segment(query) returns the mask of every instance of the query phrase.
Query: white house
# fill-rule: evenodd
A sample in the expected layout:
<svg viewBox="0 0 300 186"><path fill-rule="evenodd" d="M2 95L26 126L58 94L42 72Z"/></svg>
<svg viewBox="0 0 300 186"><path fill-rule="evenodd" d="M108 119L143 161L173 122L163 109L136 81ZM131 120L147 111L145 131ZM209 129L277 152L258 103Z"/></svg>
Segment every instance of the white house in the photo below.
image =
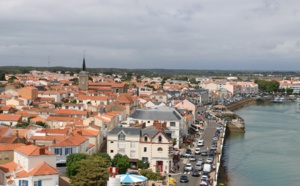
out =
<svg viewBox="0 0 300 186"><path fill-rule="evenodd" d="M32 145L24 146L19 147L14 150L14 161L1 165L0 166L0 184L4 185L13 186L57 186L59 181L59 174L56 168L56 158L55 154L49 151L43 147L39 147Z"/></svg>
<svg viewBox="0 0 300 186"><path fill-rule="evenodd" d="M117 154L127 155L130 160L130 166L135 169L137 165L137 160L141 160L145 162L149 162L150 168L154 171L169 173L170 169L173 164L173 155L172 151L173 145L173 141L169 132L170 131L163 131L147 129L135 128L123 128L117 127L109 132L107 139L107 152L110 156L112 158Z"/></svg>

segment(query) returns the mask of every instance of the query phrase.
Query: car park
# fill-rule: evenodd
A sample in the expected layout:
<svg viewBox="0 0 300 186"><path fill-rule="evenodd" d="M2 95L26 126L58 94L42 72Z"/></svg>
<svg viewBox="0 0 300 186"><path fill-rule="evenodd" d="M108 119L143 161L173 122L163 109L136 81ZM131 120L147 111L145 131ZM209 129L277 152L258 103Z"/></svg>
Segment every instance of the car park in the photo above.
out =
<svg viewBox="0 0 300 186"><path fill-rule="evenodd" d="M196 177L200 176L200 174L199 170L195 169L194 171L193 169L192 176L196 176Z"/></svg>
<svg viewBox="0 0 300 186"><path fill-rule="evenodd" d="M193 169L193 167L191 163L187 163L184 168L185 171L192 171Z"/></svg>
<svg viewBox="0 0 300 186"><path fill-rule="evenodd" d="M201 152L200 148L195 148L195 154L198 154L196 155L201 154Z"/></svg>
<svg viewBox="0 0 300 186"><path fill-rule="evenodd" d="M187 176L185 175L181 175L180 178L180 182L183 183L187 183L189 181Z"/></svg>
<svg viewBox="0 0 300 186"><path fill-rule="evenodd" d="M190 161L196 161L196 156L195 155L191 155L189 158Z"/></svg>

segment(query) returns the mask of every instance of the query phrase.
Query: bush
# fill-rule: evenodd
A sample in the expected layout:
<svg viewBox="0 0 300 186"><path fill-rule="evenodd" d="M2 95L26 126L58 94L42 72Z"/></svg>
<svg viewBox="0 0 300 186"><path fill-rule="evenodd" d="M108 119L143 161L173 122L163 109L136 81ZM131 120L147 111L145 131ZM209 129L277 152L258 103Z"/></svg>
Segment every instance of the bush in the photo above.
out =
<svg viewBox="0 0 300 186"><path fill-rule="evenodd" d="M147 178L149 179L147 180L152 180L156 181L159 180L163 180L166 178L159 173L156 173L154 172L150 169L145 169L147 170L142 170L141 169L140 174L146 177Z"/></svg>

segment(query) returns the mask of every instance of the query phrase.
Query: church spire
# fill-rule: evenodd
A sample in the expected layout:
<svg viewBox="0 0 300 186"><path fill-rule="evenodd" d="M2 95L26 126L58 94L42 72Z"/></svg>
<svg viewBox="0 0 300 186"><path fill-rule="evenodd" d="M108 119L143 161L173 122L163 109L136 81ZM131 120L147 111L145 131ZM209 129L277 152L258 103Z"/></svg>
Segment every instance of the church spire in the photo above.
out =
<svg viewBox="0 0 300 186"><path fill-rule="evenodd" d="M86 71L85 57L85 53L84 51L83 63L82 67L82 71Z"/></svg>

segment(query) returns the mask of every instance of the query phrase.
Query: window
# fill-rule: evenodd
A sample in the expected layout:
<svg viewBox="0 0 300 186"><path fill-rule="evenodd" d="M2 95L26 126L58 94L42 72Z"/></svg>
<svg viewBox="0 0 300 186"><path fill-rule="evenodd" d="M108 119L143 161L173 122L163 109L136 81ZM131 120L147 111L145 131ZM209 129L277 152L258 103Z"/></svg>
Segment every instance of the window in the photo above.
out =
<svg viewBox="0 0 300 186"><path fill-rule="evenodd" d="M142 161L144 162L148 162L148 157L142 157Z"/></svg>
<svg viewBox="0 0 300 186"><path fill-rule="evenodd" d="M34 186L42 186L42 181L40 180L38 181L34 181Z"/></svg>
<svg viewBox="0 0 300 186"><path fill-rule="evenodd" d="M150 121L147 122L150 123Z"/></svg>
<svg viewBox="0 0 300 186"><path fill-rule="evenodd" d="M110 143L115 143L112 141L110 141Z"/></svg>
<svg viewBox="0 0 300 186"><path fill-rule="evenodd" d="M157 150L158 152L162 152L163 150L160 146Z"/></svg>
<svg viewBox="0 0 300 186"><path fill-rule="evenodd" d="M145 143L146 142L148 141L148 137L146 135L144 138Z"/></svg>
<svg viewBox="0 0 300 186"><path fill-rule="evenodd" d="M28 186L28 181L26 180L19 180L19 186Z"/></svg>
<svg viewBox="0 0 300 186"><path fill-rule="evenodd" d="M135 148L136 145L135 142L131 142L131 148Z"/></svg>
<svg viewBox="0 0 300 186"><path fill-rule="evenodd" d="M110 149L110 153L113 153L115 151L111 150Z"/></svg>
<svg viewBox="0 0 300 186"><path fill-rule="evenodd" d="M160 135L158 138L158 142L161 143L162 141L162 137Z"/></svg>
<svg viewBox="0 0 300 186"><path fill-rule="evenodd" d="M177 126L176 125L176 123L174 122L170 122L170 126L173 127Z"/></svg>
<svg viewBox="0 0 300 186"><path fill-rule="evenodd" d="M147 152L147 147L144 147L144 152Z"/></svg>
<svg viewBox="0 0 300 186"><path fill-rule="evenodd" d="M135 158L135 151L131 151L130 153L130 157L133 158Z"/></svg>
<svg viewBox="0 0 300 186"><path fill-rule="evenodd" d="M120 133L118 137L118 140L121 141L125 141L125 134L124 133Z"/></svg>
<svg viewBox="0 0 300 186"><path fill-rule="evenodd" d="M5 152L5 159L8 159L9 157L9 152Z"/></svg>
<svg viewBox="0 0 300 186"><path fill-rule="evenodd" d="M60 148L55 148L54 151L54 153L58 155L62 155L62 149Z"/></svg>
<svg viewBox="0 0 300 186"><path fill-rule="evenodd" d="M72 154L72 148L65 148L65 155L67 155Z"/></svg>

